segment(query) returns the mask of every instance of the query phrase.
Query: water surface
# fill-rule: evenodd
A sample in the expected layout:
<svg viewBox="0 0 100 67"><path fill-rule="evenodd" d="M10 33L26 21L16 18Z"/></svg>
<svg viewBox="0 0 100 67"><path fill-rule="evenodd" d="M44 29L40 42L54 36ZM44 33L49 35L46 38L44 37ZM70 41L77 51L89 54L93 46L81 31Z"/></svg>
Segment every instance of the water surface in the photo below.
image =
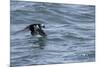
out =
<svg viewBox="0 0 100 67"><path fill-rule="evenodd" d="M85 5L67 4L48 3L24 2L25 1L12 1L11 4L11 59L11 65L14 66L24 66L29 65L48 64L52 64L65 63L69 63L86 62L91 62L95 61L95 21L95 6L91 5ZM46 32L47 36L46 38L41 37L39 38L35 37L30 35L30 32L22 32L17 34L13 34L16 32L23 29L27 26L34 23L40 23L45 25L47 27L43 30Z"/></svg>

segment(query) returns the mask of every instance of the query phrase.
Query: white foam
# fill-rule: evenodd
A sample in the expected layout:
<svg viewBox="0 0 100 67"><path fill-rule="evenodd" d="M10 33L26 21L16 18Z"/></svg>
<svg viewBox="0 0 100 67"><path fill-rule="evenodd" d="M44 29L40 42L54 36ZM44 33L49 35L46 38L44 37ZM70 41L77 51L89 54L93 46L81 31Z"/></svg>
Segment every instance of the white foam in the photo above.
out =
<svg viewBox="0 0 100 67"><path fill-rule="evenodd" d="M40 35L35 35L35 37L43 37Z"/></svg>

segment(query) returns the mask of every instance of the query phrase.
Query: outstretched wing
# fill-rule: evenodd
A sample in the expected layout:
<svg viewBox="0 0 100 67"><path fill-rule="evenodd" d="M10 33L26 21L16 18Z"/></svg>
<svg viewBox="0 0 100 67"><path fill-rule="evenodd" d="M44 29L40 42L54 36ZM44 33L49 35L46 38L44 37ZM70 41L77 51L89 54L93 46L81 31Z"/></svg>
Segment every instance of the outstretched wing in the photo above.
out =
<svg viewBox="0 0 100 67"><path fill-rule="evenodd" d="M27 26L27 27L21 30L15 32L14 34L19 34L17 33L25 32L29 31L29 26Z"/></svg>

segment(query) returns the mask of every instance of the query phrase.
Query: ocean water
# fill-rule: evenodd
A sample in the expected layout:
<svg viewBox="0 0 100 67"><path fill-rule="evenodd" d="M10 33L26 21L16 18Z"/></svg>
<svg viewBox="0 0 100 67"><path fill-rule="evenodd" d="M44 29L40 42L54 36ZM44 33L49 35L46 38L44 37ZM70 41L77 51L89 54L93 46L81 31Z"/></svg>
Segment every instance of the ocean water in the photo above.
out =
<svg viewBox="0 0 100 67"><path fill-rule="evenodd" d="M11 56L10 60L11 62L11 66L26 66L33 65L52 64L56 64L69 63L88 62L94 62L95 60L95 6L91 5L87 5L71 4L62 4L52 3L48 3L38 2L40 3L34 2L16 1L11 1L11 12L10 10L11 18ZM27 26L34 23L38 23L43 24L47 27L43 29L47 35L47 37L39 37L31 36L29 31L23 31L19 33L15 34L14 33L23 29Z"/></svg>

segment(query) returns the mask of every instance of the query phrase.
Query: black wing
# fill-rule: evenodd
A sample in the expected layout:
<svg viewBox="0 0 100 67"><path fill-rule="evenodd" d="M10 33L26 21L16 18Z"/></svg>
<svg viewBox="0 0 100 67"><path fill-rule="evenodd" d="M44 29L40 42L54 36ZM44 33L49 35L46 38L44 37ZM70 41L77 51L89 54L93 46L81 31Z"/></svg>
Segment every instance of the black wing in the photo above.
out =
<svg viewBox="0 0 100 67"><path fill-rule="evenodd" d="M14 34L19 34L17 33L25 32L29 31L29 26L27 26L27 27L21 30L15 32Z"/></svg>

